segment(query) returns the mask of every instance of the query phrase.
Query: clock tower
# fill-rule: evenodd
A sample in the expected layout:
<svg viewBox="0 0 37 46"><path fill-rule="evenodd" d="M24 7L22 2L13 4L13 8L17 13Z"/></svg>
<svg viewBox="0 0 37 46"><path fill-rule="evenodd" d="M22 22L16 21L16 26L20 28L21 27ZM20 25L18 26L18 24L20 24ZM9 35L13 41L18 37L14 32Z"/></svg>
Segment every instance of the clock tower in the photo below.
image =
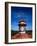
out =
<svg viewBox="0 0 37 46"><path fill-rule="evenodd" d="M22 20L20 20L18 26L19 24L19 30L20 32L24 32L25 34L26 28L26 21Z"/></svg>

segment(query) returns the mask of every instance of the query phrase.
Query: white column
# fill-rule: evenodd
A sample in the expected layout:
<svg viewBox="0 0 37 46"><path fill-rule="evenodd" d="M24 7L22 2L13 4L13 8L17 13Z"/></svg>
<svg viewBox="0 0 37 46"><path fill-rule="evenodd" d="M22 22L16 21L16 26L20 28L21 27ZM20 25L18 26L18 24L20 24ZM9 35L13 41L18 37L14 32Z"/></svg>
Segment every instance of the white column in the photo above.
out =
<svg viewBox="0 0 37 46"><path fill-rule="evenodd" d="M25 28L26 27L22 26L20 28L21 33L25 33Z"/></svg>

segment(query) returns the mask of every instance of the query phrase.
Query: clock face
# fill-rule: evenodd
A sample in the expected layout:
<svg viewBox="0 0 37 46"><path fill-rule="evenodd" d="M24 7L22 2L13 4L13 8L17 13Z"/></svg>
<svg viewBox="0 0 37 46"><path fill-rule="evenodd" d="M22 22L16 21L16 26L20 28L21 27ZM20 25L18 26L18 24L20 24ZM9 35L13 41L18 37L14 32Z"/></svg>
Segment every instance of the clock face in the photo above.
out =
<svg viewBox="0 0 37 46"><path fill-rule="evenodd" d="M23 31L24 31L24 27L20 27L20 30Z"/></svg>

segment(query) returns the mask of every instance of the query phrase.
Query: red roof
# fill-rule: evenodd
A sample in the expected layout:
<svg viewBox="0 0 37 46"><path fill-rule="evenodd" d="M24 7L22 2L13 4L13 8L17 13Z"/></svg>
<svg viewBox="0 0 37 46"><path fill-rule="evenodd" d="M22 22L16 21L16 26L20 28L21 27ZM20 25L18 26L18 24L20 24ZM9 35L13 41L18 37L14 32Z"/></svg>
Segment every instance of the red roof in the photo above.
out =
<svg viewBox="0 0 37 46"><path fill-rule="evenodd" d="M27 38L25 39L32 38L32 34L23 33L21 34L19 33L17 34L13 36L12 35L12 39L24 39Z"/></svg>

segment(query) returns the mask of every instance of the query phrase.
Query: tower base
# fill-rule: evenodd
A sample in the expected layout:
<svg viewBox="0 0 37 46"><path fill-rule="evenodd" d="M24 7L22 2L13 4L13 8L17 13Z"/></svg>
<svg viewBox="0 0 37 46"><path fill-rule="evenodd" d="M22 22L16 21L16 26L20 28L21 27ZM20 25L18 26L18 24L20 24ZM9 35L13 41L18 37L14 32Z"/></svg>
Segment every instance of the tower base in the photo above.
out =
<svg viewBox="0 0 37 46"><path fill-rule="evenodd" d="M19 32L22 33L26 33L24 30L23 32Z"/></svg>

